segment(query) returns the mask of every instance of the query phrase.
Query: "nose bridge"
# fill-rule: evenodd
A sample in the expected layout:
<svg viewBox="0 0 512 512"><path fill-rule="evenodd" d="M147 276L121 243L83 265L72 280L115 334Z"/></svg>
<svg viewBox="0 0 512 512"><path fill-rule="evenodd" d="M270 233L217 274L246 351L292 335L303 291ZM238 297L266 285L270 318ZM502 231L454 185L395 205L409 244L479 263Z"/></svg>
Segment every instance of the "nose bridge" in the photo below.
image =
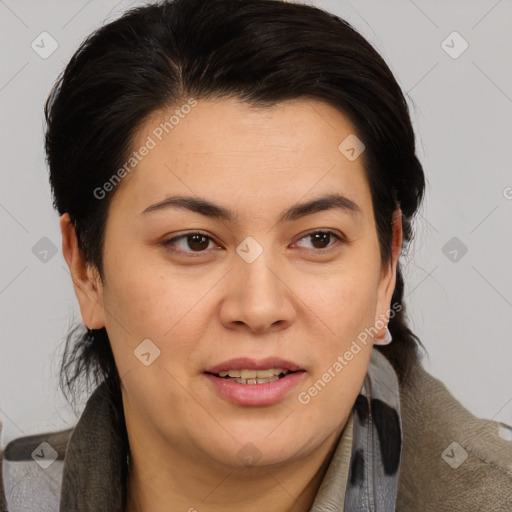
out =
<svg viewBox="0 0 512 512"><path fill-rule="evenodd" d="M266 244L265 248L261 245L252 237L243 241L236 250L242 260L237 263L238 268L237 270L241 275L241 283L238 285L251 296L257 297L263 295L266 301L272 300L276 300L281 292L280 288L282 284L279 280L276 275L279 271L277 267L279 264L274 256L270 243Z"/></svg>
<svg viewBox="0 0 512 512"><path fill-rule="evenodd" d="M287 299L285 280L279 277L279 268L283 268L280 264L273 250L268 246L264 246L251 237L247 237L237 248L238 259L233 270L230 274L234 282L223 308L223 320L238 323L242 322L254 330L261 330L269 327L277 322L289 321L293 313L293 307Z"/></svg>

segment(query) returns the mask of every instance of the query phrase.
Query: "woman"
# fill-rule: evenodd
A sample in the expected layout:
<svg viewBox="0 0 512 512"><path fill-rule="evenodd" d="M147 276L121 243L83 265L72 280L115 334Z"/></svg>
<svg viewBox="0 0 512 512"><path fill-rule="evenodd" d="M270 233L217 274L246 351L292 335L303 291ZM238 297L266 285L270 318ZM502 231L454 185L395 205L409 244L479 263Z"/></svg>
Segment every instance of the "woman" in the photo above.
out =
<svg viewBox="0 0 512 512"><path fill-rule="evenodd" d="M420 341L407 326L399 255L412 238L412 220L423 198L425 182L405 99L390 70L370 44L343 20L314 7L270 0L175 0L135 9L91 35L76 52L48 99L46 145L54 203L62 218L63 253L69 267L86 331L75 329L68 338L62 369L62 388L73 393L84 380L97 385L74 429L12 441L5 450L4 460L25 464L25 472L3 474L8 510L113 511L367 511L512 510L512 443L498 436L498 423L475 418L421 366Z"/></svg>

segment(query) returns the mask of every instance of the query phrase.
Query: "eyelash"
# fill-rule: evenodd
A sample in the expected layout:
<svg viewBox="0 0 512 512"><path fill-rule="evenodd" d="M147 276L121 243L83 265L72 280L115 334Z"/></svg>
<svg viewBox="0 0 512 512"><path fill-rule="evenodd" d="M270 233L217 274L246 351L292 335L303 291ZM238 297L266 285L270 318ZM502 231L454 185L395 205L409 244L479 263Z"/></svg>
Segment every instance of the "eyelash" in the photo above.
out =
<svg viewBox="0 0 512 512"><path fill-rule="evenodd" d="M170 248L178 240L185 239L194 235L201 235L213 242L213 238L199 231L193 231L161 242L161 245L174 252L190 255L192 257L197 257L205 254L208 250L198 251L194 251ZM348 242L343 237L332 231L328 230L317 230L305 234L298 240L300 241L306 238L319 233L332 235L336 240L334 243L323 249L310 249L315 252L326 252L333 247L339 244L343 244Z"/></svg>

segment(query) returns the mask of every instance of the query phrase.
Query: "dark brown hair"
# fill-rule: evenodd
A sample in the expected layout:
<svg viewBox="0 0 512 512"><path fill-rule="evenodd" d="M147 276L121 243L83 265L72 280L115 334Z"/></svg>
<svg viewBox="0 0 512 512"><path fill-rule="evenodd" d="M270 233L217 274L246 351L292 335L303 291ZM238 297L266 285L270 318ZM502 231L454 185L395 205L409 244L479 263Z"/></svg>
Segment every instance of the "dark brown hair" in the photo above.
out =
<svg viewBox="0 0 512 512"><path fill-rule="evenodd" d="M68 212L76 231L79 247L88 262L94 265L103 279L102 252L108 208L116 188L100 201L93 195L125 162L138 129L149 115L160 109L185 103L187 98L237 98L256 107L270 106L289 99L310 98L324 101L337 108L351 120L365 146L365 169L370 187L383 266L391 260L392 216L398 206L402 209L403 249L412 239L412 220L423 198L425 186L423 169L415 153L415 138L405 98L391 71L379 54L349 23L319 8L274 0L168 0L129 10L120 18L98 29L82 43L55 84L45 106L47 126L45 145L55 206L60 214ZM61 369L61 386L64 392L76 390L79 383L107 383L119 398L120 382L106 330L96 330L91 338L80 324L68 334ZM420 339L408 328L403 300L404 284L400 262L392 302L401 308L388 323L394 341L389 345L377 347L393 365L401 383L406 382L411 368L419 359Z"/></svg>

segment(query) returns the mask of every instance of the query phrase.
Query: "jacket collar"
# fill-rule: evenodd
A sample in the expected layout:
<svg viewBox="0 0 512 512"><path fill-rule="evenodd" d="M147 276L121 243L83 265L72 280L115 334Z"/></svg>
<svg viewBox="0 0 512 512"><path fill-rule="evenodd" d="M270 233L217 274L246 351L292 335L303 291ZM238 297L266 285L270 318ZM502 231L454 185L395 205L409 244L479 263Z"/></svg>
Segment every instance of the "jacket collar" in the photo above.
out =
<svg viewBox="0 0 512 512"><path fill-rule="evenodd" d="M353 437L348 476L343 506L341 502L343 493L339 475L342 461L341 439L338 444L310 512L375 512L395 510L399 470L402 448L402 429L398 380L395 372L388 360L379 352L373 348L367 373L353 409ZM112 435L124 426L124 422L116 421L113 406L107 396L106 387L103 383L92 394L70 438L65 457L60 500L60 512L122 511L126 470L126 448L120 436Z"/></svg>
<svg viewBox="0 0 512 512"><path fill-rule="evenodd" d="M106 383L104 382L98 386L89 399L83 412L72 433L66 450L60 496L60 512L87 512L97 511L123 512L124 492L127 452L121 433L125 432L125 426L118 416L119 408L122 412L122 405L115 406L111 401Z"/></svg>

